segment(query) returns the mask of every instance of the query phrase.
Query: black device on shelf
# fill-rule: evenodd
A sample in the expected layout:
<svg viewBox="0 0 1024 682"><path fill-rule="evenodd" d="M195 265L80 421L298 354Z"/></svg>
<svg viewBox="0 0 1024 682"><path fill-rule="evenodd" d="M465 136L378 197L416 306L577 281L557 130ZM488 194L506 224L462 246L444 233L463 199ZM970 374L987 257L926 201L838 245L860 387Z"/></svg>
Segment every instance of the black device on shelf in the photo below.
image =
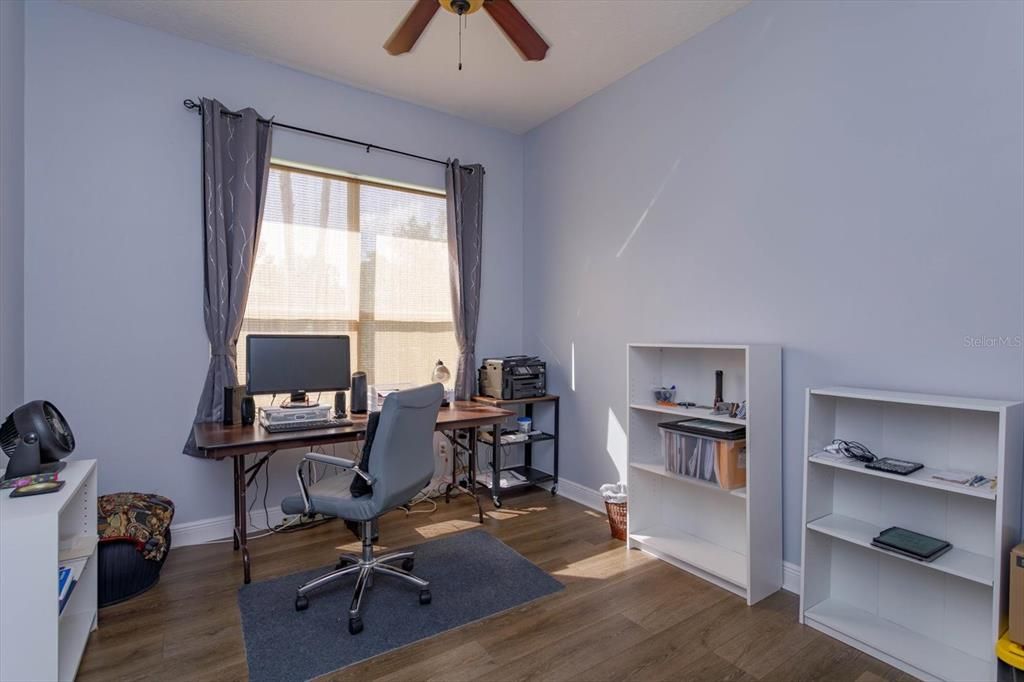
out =
<svg viewBox="0 0 1024 682"><path fill-rule="evenodd" d="M883 531L872 540L872 545L881 549L894 552L924 562L929 562L933 561L950 550L952 546L949 542L902 528L894 526Z"/></svg>
<svg viewBox="0 0 1024 682"><path fill-rule="evenodd" d="M659 427L690 435L713 438L723 440L740 440L746 438L746 426L708 419L690 418L657 424Z"/></svg>
<svg viewBox="0 0 1024 682"><path fill-rule="evenodd" d="M290 401L282 403L281 407L308 407L307 393L346 390L350 387L350 341L347 335L273 335L253 334L246 337L246 385L248 395L290 393Z"/></svg>
<svg viewBox="0 0 1024 682"><path fill-rule="evenodd" d="M866 469L876 470L881 472L906 476L923 468L923 464L921 463L891 458L879 458L865 464Z"/></svg>
<svg viewBox="0 0 1024 682"><path fill-rule="evenodd" d="M42 473L54 473L64 468L65 463L60 461L74 450L75 442L71 429L63 415L52 403L42 400L36 400L20 406L9 415L0 427L0 447L9 458L4 475L4 480Z"/></svg>
<svg viewBox="0 0 1024 682"><path fill-rule="evenodd" d="M541 397L547 394L546 379L546 363L535 356L518 355L501 358L493 358L485 359L478 371L479 395L502 400L514 400Z"/></svg>

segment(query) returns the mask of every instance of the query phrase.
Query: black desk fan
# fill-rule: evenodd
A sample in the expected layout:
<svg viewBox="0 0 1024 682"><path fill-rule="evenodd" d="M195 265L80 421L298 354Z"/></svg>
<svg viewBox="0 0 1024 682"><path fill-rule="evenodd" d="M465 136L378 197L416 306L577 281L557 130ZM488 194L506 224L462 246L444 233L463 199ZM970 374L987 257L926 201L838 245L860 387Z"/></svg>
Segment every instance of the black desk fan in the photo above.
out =
<svg viewBox="0 0 1024 682"><path fill-rule="evenodd" d="M67 421L57 408L49 401L37 400L22 405L9 415L0 427L0 447L9 458L3 480L43 473L52 473L62 470L66 463L60 461L74 450L75 440Z"/></svg>

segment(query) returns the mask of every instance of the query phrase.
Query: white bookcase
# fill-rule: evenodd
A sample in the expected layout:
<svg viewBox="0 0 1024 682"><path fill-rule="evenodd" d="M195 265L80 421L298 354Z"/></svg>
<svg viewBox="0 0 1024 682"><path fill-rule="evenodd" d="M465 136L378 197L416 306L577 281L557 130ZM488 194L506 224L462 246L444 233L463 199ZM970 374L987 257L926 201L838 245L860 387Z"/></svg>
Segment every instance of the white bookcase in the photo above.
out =
<svg viewBox="0 0 1024 682"><path fill-rule="evenodd" d="M11 500L7 490L0 493L0 680L74 680L90 631L97 629L97 557L96 460L70 461L59 477L67 482L59 492ZM58 601L58 565L69 565L78 581L61 613Z"/></svg>
<svg viewBox="0 0 1024 682"><path fill-rule="evenodd" d="M627 346L628 400L628 547L642 550L744 597L752 605L780 589L782 582L781 493L781 347L774 345L633 344ZM717 485L666 471L657 424L686 417L697 417L746 425L747 455L747 488L726 491ZM667 407L655 403L652 388L676 385L676 401L710 405L714 396L716 370L724 370L724 400L732 402L748 401L748 419L710 415L710 409Z"/></svg>
<svg viewBox="0 0 1024 682"><path fill-rule="evenodd" d="M921 679L996 680L994 644L1006 627L1008 551L1020 537L1022 424L1022 403L841 387L808 390L806 412L801 621ZM949 541L954 549L927 564L874 548L870 542L881 530L895 525ZM860 441L880 457L889 456L923 463L925 468L906 477L865 470L863 464L823 450L835 438ZM997 486L973 488L932 478L934 474L951 469L997 477Z"/></svg>

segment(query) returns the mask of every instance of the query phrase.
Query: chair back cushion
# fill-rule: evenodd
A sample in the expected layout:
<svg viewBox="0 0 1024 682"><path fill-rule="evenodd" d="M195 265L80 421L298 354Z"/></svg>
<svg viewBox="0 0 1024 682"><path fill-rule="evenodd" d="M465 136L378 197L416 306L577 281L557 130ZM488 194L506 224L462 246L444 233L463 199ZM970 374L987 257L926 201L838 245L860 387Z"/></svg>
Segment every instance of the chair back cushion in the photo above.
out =
<svg viewBox="0 0 1024 682"><path fill-rule="evenodd" d="M374 479L371 505L380 513L406 503L429 483L434 473L434 456L433 437L439 408L443 398L444 390L441 384L436 383L389 394L384 402L371 448L372 455L369 462L369 473Z"/></svg>
<svg viewBox="0 0 1024 682"><path fill-rule="evenodd" d="M360 468L364 471L369 471L370 455L377 427L379 423L380 412L371 412L368 416L366 428L366 433L359 463ZM350 487L350 491L353 497L361 497L371 495L373 491L372 487L365 479L360 476L354 476Z"/></svg>

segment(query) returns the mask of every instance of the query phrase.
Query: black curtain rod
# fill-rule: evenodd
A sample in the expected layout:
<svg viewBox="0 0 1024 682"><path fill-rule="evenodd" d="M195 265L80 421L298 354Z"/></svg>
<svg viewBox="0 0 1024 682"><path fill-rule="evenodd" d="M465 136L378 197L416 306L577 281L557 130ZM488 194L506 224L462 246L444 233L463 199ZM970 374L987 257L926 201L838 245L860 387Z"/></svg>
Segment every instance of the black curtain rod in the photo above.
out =
<svg viewBox="0 0 1024 682"><path fill-rule="evenodd" d="M264 119L259 119L263 122L268 122L274 127L282 128L302 133L325 138L340 142L364 147L367 153L374 149L442 165L447 167L449 163L444 161L395 149L331 134L291 125L275 121L268 121ZM198 114L202 115L202 105L190 99L184 99L183 104L186 109L195 110ZM237 117L241 114L224 110L222 114ZM467 169L470 173L473 169Z"/></svg>

